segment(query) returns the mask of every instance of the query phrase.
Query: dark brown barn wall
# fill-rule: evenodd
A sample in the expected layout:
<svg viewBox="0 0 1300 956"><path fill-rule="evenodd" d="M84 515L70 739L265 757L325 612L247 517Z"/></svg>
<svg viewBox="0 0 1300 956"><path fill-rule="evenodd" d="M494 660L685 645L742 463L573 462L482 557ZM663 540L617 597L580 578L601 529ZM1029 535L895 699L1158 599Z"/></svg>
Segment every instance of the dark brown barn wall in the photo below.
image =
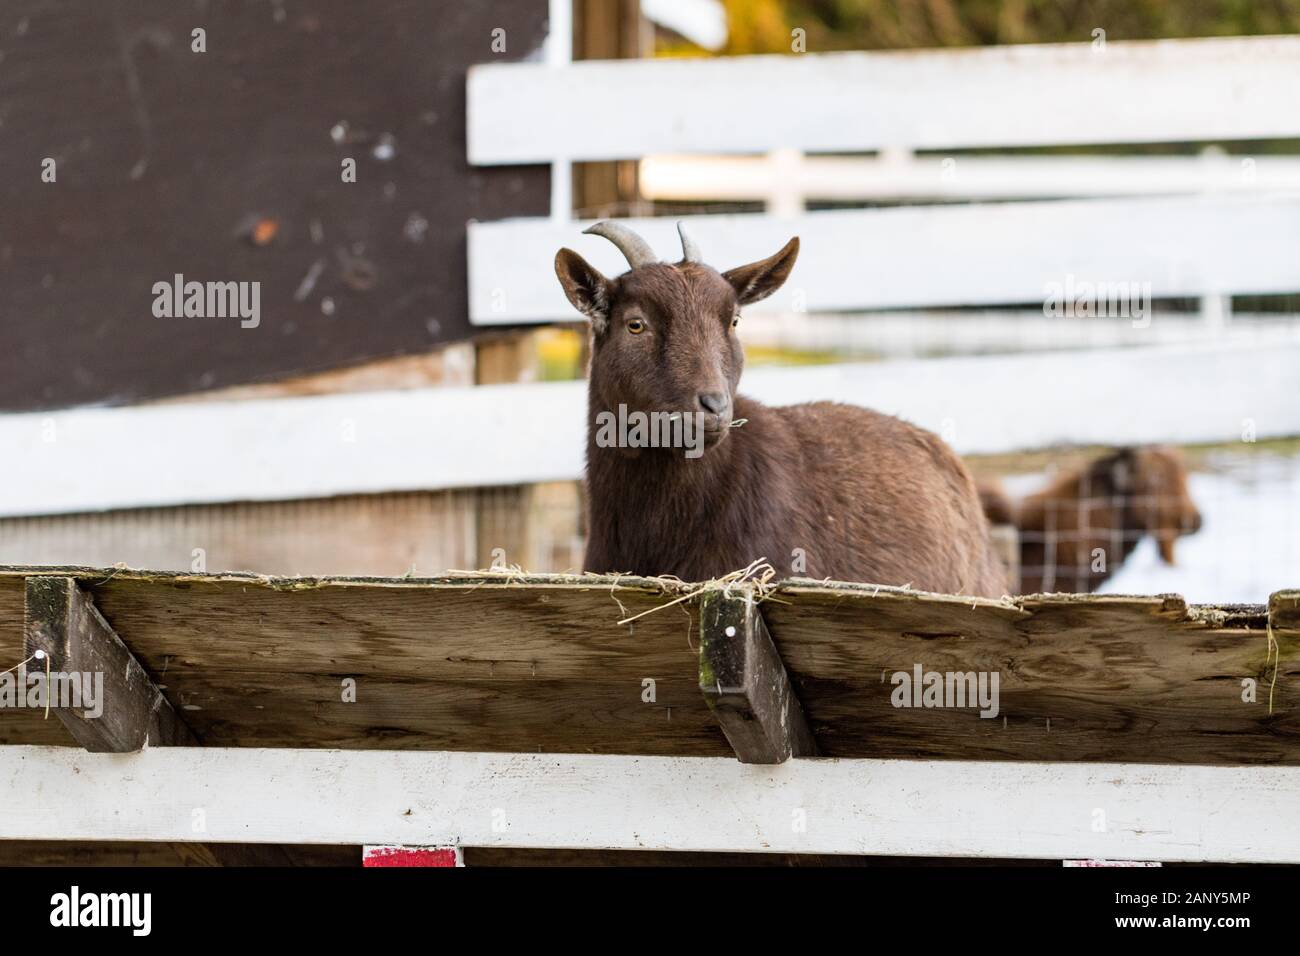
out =
<svg viewBox="0 0 1300 956"><path fill-rule="evenodd" d="M546 32L546 0L498 0L489 5L446 0L297 0L293 2L9 0L0 12L0 357L0 411L123 402L267 380L430 349L468 336L465 278L465 221L547 213L550 171L543 167L472 169L465 163L464 74L471 62L523 59L537 52ZM152 285L177 273L198 281L261 281L261 326L244 330L237 319L154 318ZM276 223L274 239L257 246L247 234L260 219ZM191 30L206 29L207 53L191 53ZM57 183L41 183L42 159L57 161ZM345 156L357 161L357 183L340 181ZM505 29L506 52L491 52L493 28Z"/></svg>

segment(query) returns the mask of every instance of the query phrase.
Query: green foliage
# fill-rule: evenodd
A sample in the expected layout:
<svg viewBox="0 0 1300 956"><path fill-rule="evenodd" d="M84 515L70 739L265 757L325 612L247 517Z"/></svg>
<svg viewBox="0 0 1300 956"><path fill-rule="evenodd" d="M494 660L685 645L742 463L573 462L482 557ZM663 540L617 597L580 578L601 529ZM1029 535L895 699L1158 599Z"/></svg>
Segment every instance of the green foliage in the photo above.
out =
<svg viewBox="0 0 1300 956"><path fill-rule="evenodd" d="M896 49L1001 44L1091 41L1094 29L1104 29L1108 40L1121 40L1232 35L1300 33L1300 0L726 0L731 34L725 53L790 53L792 30L805 31L807 52L865 49Z"/></svg>

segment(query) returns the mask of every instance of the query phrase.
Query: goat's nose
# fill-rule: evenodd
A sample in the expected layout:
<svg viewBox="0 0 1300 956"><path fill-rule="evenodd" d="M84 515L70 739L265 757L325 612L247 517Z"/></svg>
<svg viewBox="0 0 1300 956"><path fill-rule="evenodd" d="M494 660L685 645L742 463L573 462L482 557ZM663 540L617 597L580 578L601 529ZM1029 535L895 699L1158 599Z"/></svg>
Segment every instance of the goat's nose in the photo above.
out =
<svg viewBox="0 0 1300 956"><path fill-rule="evenodd" d="M728 402L728 396L723 393L701 393L697 396L698 404L708 412L715 414L720 414L727 408Z"/></svg>

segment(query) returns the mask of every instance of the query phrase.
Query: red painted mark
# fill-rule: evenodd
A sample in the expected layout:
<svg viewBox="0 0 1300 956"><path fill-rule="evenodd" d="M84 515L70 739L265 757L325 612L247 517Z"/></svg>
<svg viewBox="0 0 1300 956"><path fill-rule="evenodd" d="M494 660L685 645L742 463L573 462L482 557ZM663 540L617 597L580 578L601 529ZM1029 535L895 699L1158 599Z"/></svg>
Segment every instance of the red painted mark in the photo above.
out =
<svg viewBox="0 0 1300 956"><path fill-rule="evenodd" d="M454 847L366 846L363 851L363 867L456 867L462 865L459 848Z"/></svg>

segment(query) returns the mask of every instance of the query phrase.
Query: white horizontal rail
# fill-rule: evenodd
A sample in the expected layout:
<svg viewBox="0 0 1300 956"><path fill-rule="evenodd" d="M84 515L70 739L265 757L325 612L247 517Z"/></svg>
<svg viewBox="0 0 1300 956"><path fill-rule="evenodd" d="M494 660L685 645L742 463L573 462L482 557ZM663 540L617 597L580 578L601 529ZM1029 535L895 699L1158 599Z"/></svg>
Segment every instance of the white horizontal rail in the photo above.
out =
<svg viewBox="0 0 1300 956"><path fill-rule="evenodd" d="M1149 282L1153 297L1300 292L1300 192L1261 196L1201 196L1078 200L816 212L794 217L759 215L697 216L684 220L709 263L723 269L771 255L794 234L802 239L799 259L785 288L749 310L763 312L859 310L1043 302L1052 282ZM606 239L581 234L588 222L560 223L537 218L470 224L468 242L470 321L482 325L578 319L554 274L553 261L558 248L571 247L610 277L626 270L626 263ZM673 219L626 219L666 261L681 258Z"/></svg>
<svg viewBox="0 0 1300 956"><path fill-rule="evenodd" d="M0 416L0 514L14 516L202 503L307 499L343 494L475 487L569 479L580 473L585 429L583 382L548 386L480 386L246 401L87 409Z"/></svg>
<svg viewBox="0 0 1300 956"><path fill-rule="evenodd" d="M134 755L89 754L74 748L0 747L0 839L431 845L576 849L628 849L1064 859L1078 858L1275 863L1300 862L1300 768L798 759L776 767L745 765L727 758L191 748L156 748Z"/></svg>
<svg viewBox="0 0 1300 956"><path fill-rule="evenodd" d="M468 82L468 158L474 164L545 163L560 155L580 161L638 158L658 153L755 153L785 147L828 152L900 147L926 149L1281 138L1300 134L1300 36L989 47L959 50L820 54L616 62L591 60L557 70L540 64L496 64L471 67Z"/></svg>
<svg viewBox="0 0 1300 956"><path fill-rule="evenodd" d="M568 382L111 409L83 409L0 417L0 516L42 515L134 507L327 497L340 494L443 489L575 479L582 475L586 425L585 382ZM1111 349L748 370L740 391L773 405L833 399L895 414L942 434L961 454L994 453L1072 444L1232 442L1251 432L1260 439L1300 435L1300 401L1296 401L1296 369L1300 367L1300 344L1274 343L1264 347L1216 344L1192 347Z"/></svg>
<svg viewBox="0 0 1300 956"><path fill-rule="evenodd" d="M1253 347L1300 344L1300 313L1236 313L1226 327L1205 320L1205 316L1157 310L1149 327L1136 327L1127 319L1063 318L1045 317L1035 311L985 310L977 312L936 312L801 314L763 314L746 317L743 337L748 344L816 352L824 351L886 357L1049 351L1077 348L1141 347L1202 344Z"/></svg>
<svg viewBox="0 0 1300 956"><path fill-rule="evenodd" d="M1256 192L1276 190L1300 190L1300 158L1288 156L1236 156L1211 154L1185 157L1125 156L906 157L746 156L652 156L641 161L638 183L642 197L652 200L753 202L775 203L789 196L801 201L985 200L1192 194L1202 192Z"/></svg>

